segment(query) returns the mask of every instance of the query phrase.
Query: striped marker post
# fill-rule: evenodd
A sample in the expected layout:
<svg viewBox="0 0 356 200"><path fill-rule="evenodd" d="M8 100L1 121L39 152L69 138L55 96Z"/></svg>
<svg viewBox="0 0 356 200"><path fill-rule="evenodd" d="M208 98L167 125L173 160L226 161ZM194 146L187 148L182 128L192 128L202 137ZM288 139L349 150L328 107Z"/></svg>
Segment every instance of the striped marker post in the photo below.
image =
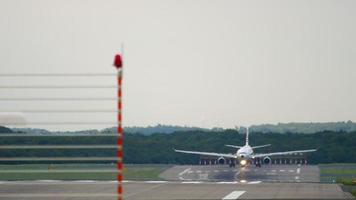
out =
<svg viewBox="0 0 356 200"><path fill-rule="evenodd" d="M117 69L117 98L117 151L117 180L118 184L117 186L118 200L123 200L123 188L122 184L123 178L123 137L122 118L122 87L123 69L122 64L123 66L121 55L117 54L114 61L114 65Z"/></svg>

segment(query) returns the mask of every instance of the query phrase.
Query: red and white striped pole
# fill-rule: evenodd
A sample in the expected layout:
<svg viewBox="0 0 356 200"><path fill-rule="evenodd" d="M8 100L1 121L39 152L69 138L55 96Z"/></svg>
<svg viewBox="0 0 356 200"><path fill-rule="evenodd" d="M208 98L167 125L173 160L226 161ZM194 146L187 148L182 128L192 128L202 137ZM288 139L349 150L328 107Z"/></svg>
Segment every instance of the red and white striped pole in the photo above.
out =
<svg viewBox="0 0 356 200"><path fill-rule="evenodd" d="M123 188L122 184L123 176L123 138L122 117L122 88L123 68L123 64L121 55L117 54L114 61L114 65L117 69L117 122L117 173L117 182L118 182L117 186L118 200L123 200Z"/></svg>

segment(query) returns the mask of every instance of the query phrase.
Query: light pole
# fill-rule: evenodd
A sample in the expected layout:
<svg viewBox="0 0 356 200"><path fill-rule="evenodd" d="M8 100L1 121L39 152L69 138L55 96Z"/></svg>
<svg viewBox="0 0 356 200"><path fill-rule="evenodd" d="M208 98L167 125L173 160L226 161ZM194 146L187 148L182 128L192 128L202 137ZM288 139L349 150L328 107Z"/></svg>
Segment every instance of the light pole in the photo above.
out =
<svg viewBox="0 0 356 200"><path fill-rule="evenodd" d="M118 200L122 200L123 198L123 188L122 184L123 176L123 138L122 117L122 87L123 69L123 65L122 58L120 54L116 54L114 61L114 66L117 70L117 173L117 180L118 184L117 186Z"/></svg>

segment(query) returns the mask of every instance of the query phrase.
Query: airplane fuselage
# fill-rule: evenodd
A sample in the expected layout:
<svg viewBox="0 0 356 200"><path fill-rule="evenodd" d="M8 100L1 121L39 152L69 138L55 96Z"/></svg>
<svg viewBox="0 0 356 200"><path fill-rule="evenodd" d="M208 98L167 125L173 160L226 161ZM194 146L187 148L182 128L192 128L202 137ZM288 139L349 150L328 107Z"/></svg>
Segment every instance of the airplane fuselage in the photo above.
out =
<svg viewBox="0 0 356 200"><path fill-rule="evenodd" d="M252 159L253 151L253 150L251 146L247 145L244 146L237 150L236 154L238 163L242 166L244 166L248 164L253 158Z"/></svg>

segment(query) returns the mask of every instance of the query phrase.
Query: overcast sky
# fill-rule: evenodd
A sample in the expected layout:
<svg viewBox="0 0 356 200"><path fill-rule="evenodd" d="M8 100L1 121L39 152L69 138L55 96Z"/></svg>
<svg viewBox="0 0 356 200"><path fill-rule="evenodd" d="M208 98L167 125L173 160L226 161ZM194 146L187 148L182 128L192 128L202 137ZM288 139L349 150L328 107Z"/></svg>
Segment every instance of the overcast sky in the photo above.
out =
<svg viewBox="0 0 356 200"><path fill-rule="evenodd" d="M140 1L132 0L123 1L117 0L0 0L0 73L116 73L111 64L115 53L119 51L121 42L125 45L124 100L124 122L125 126L140 125L170 124L206 127L244 125L285 122L320 122L356 120L356 1L352 0L277 0L246 1L230 0L144 0ZM115 109L115 101L99 102L1 102L0 109L5 113L30 109ZM85 91L63 90L37 90L1 89L1 97L80 97L115 97L115 90L110 89ZM22 79L1 77L1 85L46 84L66 84L111 85L115 83L114 77L92 78L28 78ZM24 113L27 122L62 121L115 121L115 116L111 114L53 114L49 115Z"/></svg>

